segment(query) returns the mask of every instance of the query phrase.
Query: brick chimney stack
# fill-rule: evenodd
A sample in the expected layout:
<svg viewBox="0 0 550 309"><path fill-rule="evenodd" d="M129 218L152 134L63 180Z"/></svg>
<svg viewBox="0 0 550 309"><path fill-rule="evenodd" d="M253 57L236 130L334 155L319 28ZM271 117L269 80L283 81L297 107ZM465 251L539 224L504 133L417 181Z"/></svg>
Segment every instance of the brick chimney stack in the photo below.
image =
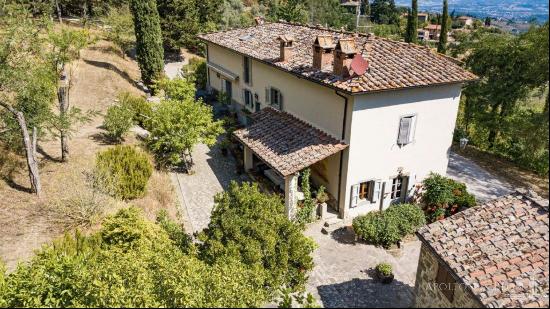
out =
<svg viewBox="0 0 550 309"><path fill-rule="evenodd" d="M293 56L294 52L294 48L293 44L295 39L291 36L287 35L282 35L278 37L278 41L280 42L280 57L279 61L283 62L287 62L291 60Z"/></svg>
<svg viewBox="0 0 550 309"><path fill-rule="evenodd" d="M319 35L315 40L313 46L313 66L315 69L322 70L326 66L332 64L333 60L333 52L334 48L333 37L330 35Z"/></svg>
<svg viewBox="0 0 550 309"><path fill-rule="evenodd" d="M347 77L350 75L351 63L353 59L358 52L356 44L355 38L341 38L337 43L334 50L334 57L333 74L339 76L343 77Z"/></svg>

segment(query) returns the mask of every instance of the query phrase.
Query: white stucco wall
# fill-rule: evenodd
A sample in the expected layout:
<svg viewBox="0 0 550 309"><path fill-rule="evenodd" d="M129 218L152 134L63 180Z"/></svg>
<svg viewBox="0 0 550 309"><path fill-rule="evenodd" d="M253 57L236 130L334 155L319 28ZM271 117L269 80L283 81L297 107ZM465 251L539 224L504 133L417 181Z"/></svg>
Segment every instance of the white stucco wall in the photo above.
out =
<svg viewBox="0 0 550 309"><path fill-rule="evenodd" d="M345 104L343 98L337 95L334 90L310 81L299 78L294 75L255 60L251 60L251 85L244 83L242 76L243 72L243 56L231 50L212 44L208 44L208 60L239 76L238 80L232 83L233 94L232 99L240 103L239 109L244 107L241 94L245 88L257 95L262 108L266 107L265 96L266 87L274 87L281 91L283 98L283 110L290 113L296 117L309 123L338 139L341 139ZM330 194L337 198L338 190L338 182L340 162L340 153L325 159L322 163L312 168L312 179L318 184L324 185ZM210 69L210 86L219 91L222 82L217 76L216 72ZM348 111L348 119L352 112Z"/></svg>
<svg viewBox="0 0 550 309"><path fill-rule="evenodd" d="M370 179L378 179L386 183L385 190L384 208L389 207L390 203L389 193L391 186L391 179L398 174L398 169L403 168L403 174L410 174L409 189L415 183L420 182L432 171L445 175L448 162L448 153L451 146L460 97L461 89L461 84L450 85L394 91L383 92L357 96L353 99L353 114L350 125L351 129L348 166L345 184L342 185L345 191L345 196L340 205L344 207L344 217L351 217L371 211L380 209L380 202L373 204L367 202L361 203L355 208L350 209L351 186ZM416 122L413 143L400 147L397 143L400 117L412 114L416 114Z"/></svg>

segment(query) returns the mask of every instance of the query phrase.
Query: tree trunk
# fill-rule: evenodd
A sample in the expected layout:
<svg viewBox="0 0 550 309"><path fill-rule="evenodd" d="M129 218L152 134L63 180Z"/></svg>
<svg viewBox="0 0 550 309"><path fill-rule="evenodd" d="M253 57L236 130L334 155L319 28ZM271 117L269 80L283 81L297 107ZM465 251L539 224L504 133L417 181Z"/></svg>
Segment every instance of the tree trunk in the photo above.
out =
<svg viewBox="0 0 550 309"><path fill-rule="evenodd" d="M59 107L60 117L61 121L65 121L67 116L68 106L69 108L68 95L69 90L68 83L68 78L64 70L63 70L60 77L58 92ZM64 127L62 125L59 133L60 133L61 150L62 158L62 162L68 162L69 153L68 140L67 133Z"/></svg>
<svg viewBox="0 0 550 309"><path fill-rule="evenodd" d="M34 126L33 131L32 140L29 134L25 118L23 113L14 109L10 106L5 103L0 102L0 106L4 107L13 114L17 121L20 127L26 154L28 168L29 174L29 178L31 185L32 191L40 198L42 194L42 191L39 173L38 163L36 159L36 152L37 132Z"/></svg>
<svg viewBox="0 0 550 309"><path fill-rule="evenodd" d="M57 0L55 0L56 9L58 18L60 25L62 22L62 17L60 8L59 3L59 1Z"/></svg>

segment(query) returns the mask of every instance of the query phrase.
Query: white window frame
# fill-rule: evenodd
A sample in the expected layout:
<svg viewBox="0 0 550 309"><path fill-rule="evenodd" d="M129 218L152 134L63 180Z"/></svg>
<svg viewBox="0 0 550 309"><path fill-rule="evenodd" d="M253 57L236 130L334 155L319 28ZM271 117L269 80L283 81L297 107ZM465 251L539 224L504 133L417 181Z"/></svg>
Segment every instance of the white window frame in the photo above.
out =
<svg viewBox="0 0 550 309"><path fill-rule="evenodd" d="M351 198L350 209L361 205L367 204L371 204L375 203L379 200L381 192L382 185L382 181L379 179L368 179L370 180L362 181L352 186L351 193ZM367 195L365 199L360 198L360 191L361 185L366 183L370 183L370 187L368 189Z"/></svg>
<svg viewBox="0 0 550 309"><path fill-rule="evenodd" d="M266 104L267 104L272 107L281 111L283 111L284 105L283 100L283 96L281 90L275 87L267 87L266 90ZM275 97L271 94L275 91L278 94L277 99L277 104L273 103L273 97Z"/></svg>
<svg viewBox="0 0 550 309"><path fill-rule="evenodd" d="M389 190L391 200L405 200L407 196L409 184L410 182L410 175L399 175L394 177L393 177L389 180L391 180L390 185L390 192ZM395 190L393 189L400 185L399 196L394 196L394 191ZM394 184L394 180L399 180L399 185L398 183Z"/></svg>
<svg viewBox="0 0 550 309"><path fill-rule="evenodd" d="M418 119L418 115L416 114L407 114L399 117L399 119L397 129L397 134L396 143L401 147L402 147L415 142L416 124L417 126ZM411 122L407 139L403 144L400 140L401 130L401 126L402 120L405 118L411 118Z"/></svg>

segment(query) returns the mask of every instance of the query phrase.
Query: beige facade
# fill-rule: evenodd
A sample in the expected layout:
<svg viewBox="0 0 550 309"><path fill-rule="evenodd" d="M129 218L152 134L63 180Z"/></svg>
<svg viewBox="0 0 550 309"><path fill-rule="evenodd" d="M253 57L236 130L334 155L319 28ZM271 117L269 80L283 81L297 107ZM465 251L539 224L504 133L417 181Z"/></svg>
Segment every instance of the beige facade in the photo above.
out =
<svg viewBox="0 0 550 309"><path fill-rule="evenodd" d="M245 83L243 78L244 56L234 51L208 42L209 84L212 89L225 92L226 81L231 84L232 99L237 110L247 109L250 113L268 106L268 89L275 88L280 92L282 104L277 107L347 143L348 148L311 166L313 181L319 185L324 185L329 193L338 201L337 209L341 218L350 218L375 210L387 208L390 204L406 200L406 193L432 171L445 175L461 90L461 84L454 84L352 95L346 94L251 58L250 82ZM404 145L396 144L401 118L412 115L411 142ZM244 90L249 90L253 98L253 105L245 106ZM404 188L401 196L393 196L392 189L400 185ZM397 178L401 179L399 183L394 182Z"/></svg>
<svg viewBox="0 0 550 309"><path fill-rule="evenodd" d="M483 307L479 301L461 284L454 282L454 291L449 297L442 292L442 289L448 289L449 283L444 283L438 282L438 274L440 267L446 267L436 257L424 243L421 249L416 279L415 292L415 300L414 307L419 308L479 308Z"/></svg>

